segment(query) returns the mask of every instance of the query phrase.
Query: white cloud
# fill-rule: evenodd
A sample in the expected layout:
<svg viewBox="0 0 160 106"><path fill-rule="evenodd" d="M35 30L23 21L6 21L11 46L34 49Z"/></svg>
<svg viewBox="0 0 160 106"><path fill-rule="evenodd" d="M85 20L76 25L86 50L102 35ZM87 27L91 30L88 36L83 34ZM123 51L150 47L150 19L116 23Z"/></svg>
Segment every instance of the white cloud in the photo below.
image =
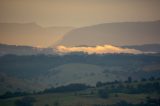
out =
<svg viewBox="0 0 160 106"><path fill-rule="evenodd" d="M115 53L125 53L136 54L140 54L144 52L135 49L123 48L110 45L104 45L102 46L98 45L94 47L87 47L89 46L85 47L68 47L61 45L59 46L57 46L56 49L58 53L63 53L61 54L76 52L82 52L90 54L100 54Z"/></svg>

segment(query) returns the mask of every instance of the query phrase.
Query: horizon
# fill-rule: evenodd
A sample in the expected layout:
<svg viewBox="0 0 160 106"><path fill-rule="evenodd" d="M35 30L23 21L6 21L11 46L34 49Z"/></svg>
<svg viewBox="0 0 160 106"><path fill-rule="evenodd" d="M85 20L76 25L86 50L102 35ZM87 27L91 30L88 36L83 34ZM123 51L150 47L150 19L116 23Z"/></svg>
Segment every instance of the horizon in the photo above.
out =
<svg viewBox="0 0 160 106"><path fill-rule="evenodd" d="M14 23L16 22L12 23L0 23L1 27L0 25L1 29L2 27L1 31L2 33L7 34L7 36L0 36L1 40L0 39L0 43L5 44L11 45L28 46L43 48L58 46L56 43L60 41L65 38L65 37L68 32L72 32L73 30L80 29L97 26L108 24L108 25L111 24L118 24L139 23L139 24L141 23L145 23L160 22L160 20L156 20L152 21L143 21L127 22L129 21L123 22L117 22L105 23L101 23L88 26L79 27L78 29L78 27L64 26L57 26L43 27L34 22L35 23ZM16 25L18 26L19 25L26 27L24 26L30 26L34 28L35 27L36 29L36 27L45 30L43 29L49 28L53 28L53 30L57 28L59 28L59 31L62 27L62 29L66 29L68 28L69 30L65 32L58 31L60 32L57 32L62 34L56 34L50 35L52 34L48 35L54 39L55 38L57 39L55 40L51 40L52 39L48 38L44 41L47 42L47 39L51 41L50 42L50 44L46 45L42 45L39 43L41 45L37 45L34 39L31 40L32 43L33 41L36 45L31 44L15 43L8 42L7 40L13 40L9 37L11 37L11 34L8 35L6 31L5 33L5 30L11 31L9 30L14 30L14 27L11 26ZM137 43L139 44L134 43L136 44L123 44L119 45L110 43L105 42L107 43L102 44L90 45L87 46L93 46L109 44L111 45L122 46L137 45L154 44L159 44L159 42L146 42L141 44ZM19 37L17 36L21 37L21 35L19 36L18 34L18 36L14 34L15 38ZM82 44L78 44L80 45L71 45L73 46L77 46L84 45ZM30 29L28 30L29 29L25 30L28 31L27 33L29 32L30 34ZM35 36L36 35L38 38L38 35L31 34L34 35L34 36L31 37L30 35L31 38ZM48 36L47 34L42 35L44 36L43 39L46 35ZM3 42L3 37L6 41ZM15 40L14 42L19 42ZM83 44L85 45L87 45L87 44ZM64 44L59 44L62 45ZM70 45L65 45L68 46ZM158 37L157 39L159 39ZM8 28L10 29L7 29Z"/></svg>
<svg viewBox="0 0 160 106"><path fill-rule="evenodd" d="M107 22L93 24L81 26L78 27L74 26L53 26L55 25L48 26L44 26L35 22L0 22L0 24L30 24L37 25L44 28L53 27L57 28L55 27L59 28L60 27L66 27L79 28L87 27L92 26L98 25L105 24L120 23L138 23L151 22L159 22L160 20L160 19L156 19L158 20L148 20L142 21L144 20L138 21L121 21Z"/></svg>

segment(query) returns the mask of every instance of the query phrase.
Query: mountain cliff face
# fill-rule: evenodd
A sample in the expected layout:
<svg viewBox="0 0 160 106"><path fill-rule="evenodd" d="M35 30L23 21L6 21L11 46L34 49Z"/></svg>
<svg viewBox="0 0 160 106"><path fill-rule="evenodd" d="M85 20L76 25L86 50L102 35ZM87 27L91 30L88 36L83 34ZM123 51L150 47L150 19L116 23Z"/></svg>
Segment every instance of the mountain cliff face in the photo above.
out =
<svg viewBox="0 0 160 106"><path fill-rule="evenodd" d="M148 44L155 43L159 43L160 39L160 21L155 21L151 22L128 22L112 23L108 23L91 26L84 27L80 28L74 29L66 34L63 39L59 42L60 45L71 46L87 45L91 46L108 44L120 46L125 45L132 45L143 44L150 43Z"/></svg>

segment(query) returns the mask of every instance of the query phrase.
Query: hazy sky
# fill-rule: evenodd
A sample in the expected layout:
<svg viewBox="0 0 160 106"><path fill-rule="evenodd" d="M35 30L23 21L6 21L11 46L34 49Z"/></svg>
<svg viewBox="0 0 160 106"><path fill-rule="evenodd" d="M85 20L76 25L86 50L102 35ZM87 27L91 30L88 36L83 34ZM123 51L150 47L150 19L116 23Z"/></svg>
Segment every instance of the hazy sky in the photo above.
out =
<svg viewBox="0 0 160 106"><path fill-rule="evenodd" d="M142 21L155 20L159 20L160 18L160 13L159 15L160 7L160 0L0 0L0 22L20 22L24 23L29 22L35 22L43 26L74 26L76 27L89 25L101 23L115 22L124 21Z"/></svg>
<svg viewBox="0 0 160 106"><path fill-rule="evenodd" d="M45 47L52 45L60 40L66 31L63 31L63 35L61 29L57 31L50 28L45 28L43 27L56 26L66 26L81 27L90 25L104 23L119 22L123 22L130 21L128 22L139 21L147 21L160 20L160 0L0 0L0 29L0 43L14 44L19 45L25 45ZM19 26L15 27L10 24L9 28L6 23L31 23L31 27L29 24L23 27L23 28Z"/></svg>

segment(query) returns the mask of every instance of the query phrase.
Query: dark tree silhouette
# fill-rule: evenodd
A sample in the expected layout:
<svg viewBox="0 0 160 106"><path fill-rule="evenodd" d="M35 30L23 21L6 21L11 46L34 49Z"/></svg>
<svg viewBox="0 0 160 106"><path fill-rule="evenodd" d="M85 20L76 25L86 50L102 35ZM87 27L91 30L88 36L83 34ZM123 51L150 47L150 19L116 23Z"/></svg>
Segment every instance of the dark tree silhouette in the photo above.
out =
<svg viewBox="0 0 160 106"><path fill-rule="evenodd" d="M33 103L36 101L35 98L31 97L25 97L19 100L16 100L15 103L16 106L33 106Z"/></svg>
<svg viewBox="0 0 160 106"><path fill-rule="evenodd" d="M131 83L132 81L132 77L130 75L128 78L128 83Z"/></svg>
<svg viewBox="0 0 160 106"><path fill-rule="evenodd" d="M53 106L60 106L60 103L57 101L56 100L53 104Z"/></svg>
<svg viewBox="0 0 160 106"><path fill-rule="evenodd" d="M109 98L109 93L106 89L102 89L98 91L99 97L104 99Z"/></svg>

